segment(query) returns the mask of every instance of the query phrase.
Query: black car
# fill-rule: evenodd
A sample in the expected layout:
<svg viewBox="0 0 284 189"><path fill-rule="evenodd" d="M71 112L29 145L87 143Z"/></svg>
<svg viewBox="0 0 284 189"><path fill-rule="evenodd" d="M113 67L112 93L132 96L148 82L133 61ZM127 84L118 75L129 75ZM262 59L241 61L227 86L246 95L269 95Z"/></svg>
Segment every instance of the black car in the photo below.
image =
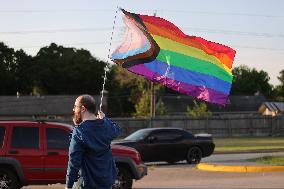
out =
<svg viewBox="0 0 284 189"><path fill-rule="evenodd" d="M201 158L209 156L213 153L215 146L213 140L211 136L207 134L199 135L194 135L187 131L182 129L176 128L149 128L145 129L141 129L133 133L124 139L113 143L117 144L132 147L139 151L142 159L145 162L152 162L165 161L171 164L182 160L186 160L190 164L198 164L201 160Z"/></svg>

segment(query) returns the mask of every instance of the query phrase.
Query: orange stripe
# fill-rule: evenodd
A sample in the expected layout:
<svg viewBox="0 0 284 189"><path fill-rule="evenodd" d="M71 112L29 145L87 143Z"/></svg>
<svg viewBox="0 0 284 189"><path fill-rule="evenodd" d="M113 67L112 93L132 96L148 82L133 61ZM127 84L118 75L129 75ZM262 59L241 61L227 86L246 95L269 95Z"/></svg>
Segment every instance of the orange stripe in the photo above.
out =
<svg viewBox="0 0 284 189"><path fill-rule="evenodd" d="M158 35L164 37L165 37L183 44L191 46L202 50L208 54L213 55L220 60L221 63L226 65L227 67L231 69L232 67L233 60L227 55L223 53L219 53L211 49L199 42L198 43L197 37L191 36L186 36L182 38L181 37L176 35L174 31L168 30L164 28L158 27L148 22L143 21L143 22L147 28L150 34ZM210 42L208 43L212 43L214 42ZM230 53L231 51L230 49L230 51L228 50Z"/></svg>

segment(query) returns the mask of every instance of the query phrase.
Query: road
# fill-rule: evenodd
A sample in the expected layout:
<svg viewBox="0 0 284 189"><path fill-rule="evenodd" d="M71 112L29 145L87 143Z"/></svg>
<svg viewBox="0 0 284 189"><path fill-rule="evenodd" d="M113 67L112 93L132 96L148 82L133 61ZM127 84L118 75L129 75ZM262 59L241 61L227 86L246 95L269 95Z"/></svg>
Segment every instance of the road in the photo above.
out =
<svg viewBox="0 0 284 189"><path fill-rule="evenodd" d="M284 172L258 173L231 173L213 172L201 171L189 166L184 164L173 166L159 166L149 170L149 175L142 180L134 183L134 188L140 189L145 188L188 188L192 189L199 188L197 189L204 188L209 189L236 188L284 188Z"/></svg>
<svg viewBox="0 0 284 189"><path fill-rule="evenodd" d="M194 189L202 189L200 188L213 189L238 188L242 189L255 188L284 188L284 172L257 173L230 173L212 172L202 171L198 170L191 166L184 164L181 164L173 166L165 166L161 165L157 166L149 167L149 173L146 177L141 180L134 182L133 187L135 189L148 189L152 188L161 189L167 188L178 189L183 189L187 188ZM64 185L56 184L58 185L42 186L37 186L23 187L26 189L63 189Z"/></svg>
<svg viewBox="0 0 284 189"><path fill-rule="evenodd" d="M249 173L239 173L217 172L212 172L197 170L194 166L186 164L187 163L183 162L173 165L161 164L148 164L148 175L141 180L133 182L133 188L136 189L183 189L224 189L230 188L234 189L238 188L242 189L255 188L284 188L284 172L271 172ZM259 153L257 154L221 154L213 155L209 157L204 159L204 162L211 162L234 163L232 164L241 163L246 163L245 159L257 157L261 156ZM34 186L24 187L24 189L63 189L65 185L55 184L57 185L43 186ZM280 153L276 153L275 155L283 155Z"/></svg>

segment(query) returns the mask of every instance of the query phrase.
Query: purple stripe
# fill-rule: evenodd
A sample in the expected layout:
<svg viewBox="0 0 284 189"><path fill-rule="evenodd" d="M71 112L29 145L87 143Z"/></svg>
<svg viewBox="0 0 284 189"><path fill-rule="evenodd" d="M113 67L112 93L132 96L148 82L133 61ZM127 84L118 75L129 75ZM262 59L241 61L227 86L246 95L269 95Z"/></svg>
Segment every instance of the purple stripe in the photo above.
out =
<svg viewBox="0 0 284 189"><path fill-rule="evenodd" d="M203 100L207 102L218 104L225 106L228 98L228 95L225 94L211 89L209 89L203 86L196 86L170 79L162 75L160 75L152 71L146 67L142 64L140 64L132 67L128 69L130 71L136 74L139 74L152 81L160 83L165 86L172 89L185 94L190 95L198 99Z"/></svg>

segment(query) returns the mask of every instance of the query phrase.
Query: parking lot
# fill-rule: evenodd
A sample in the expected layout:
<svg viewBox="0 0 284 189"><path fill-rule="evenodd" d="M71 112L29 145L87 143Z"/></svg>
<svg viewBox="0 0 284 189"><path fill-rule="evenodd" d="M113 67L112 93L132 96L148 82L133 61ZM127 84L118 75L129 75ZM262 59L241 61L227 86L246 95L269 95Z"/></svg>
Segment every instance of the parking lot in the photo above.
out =
<svg viewBox="0 0 284 189"><path fill-rule="evenodd" d="M157 166L152 169L149 169L149 175L142 180L134 183L134 188L160 188L158 189L167 188L210 188L214 189L229 188L284 188L284 172L257 173L232 173L216 172L200 171L189 165L183 164L172 166Z"/></svg>
<svg viewBox="0 0 284 189"><path fill-rule="evenodd" d="M148 175L142 179L137 181L134 181L133 186L134 189L196 189L240 189L259 188L257 189L266 188L284 188L284 172L260 172L248 173L244 172L240 173L228 172L218 172L204 171L196 169L194 165L189 165L185 161L172 165L164 163L151 163L147 164L148 168ZM246 160L252 158L266 156L283 156L284 152L275 152L273 153L265 153L219 154L214 154L202 160L205 163L211 163L225 165L252 165L252 163ZM62 189L66 186L62 184L53 184L55 185L43 186L33 186L23 187L23 189Z"/></svg>
<svg viewBox="0 0 284 189"><path fill-rule="evenodd" d="M194 166L183 163L178 163L180 164L172 165L161 164L157 165L148 165L148 175L141 180L133 182L133 188L138 189L150 188L163 189L169 188L176 189L184 188L196 189L207 188L214 189L237 188L241 188L245 189L252 188L284 188L284 172L270 172L246 173L242 173L212 172L197 170ZM24 187L24 189L63 189L65 185L57 184L56 185L44 186L34 186Z"/></svg>

